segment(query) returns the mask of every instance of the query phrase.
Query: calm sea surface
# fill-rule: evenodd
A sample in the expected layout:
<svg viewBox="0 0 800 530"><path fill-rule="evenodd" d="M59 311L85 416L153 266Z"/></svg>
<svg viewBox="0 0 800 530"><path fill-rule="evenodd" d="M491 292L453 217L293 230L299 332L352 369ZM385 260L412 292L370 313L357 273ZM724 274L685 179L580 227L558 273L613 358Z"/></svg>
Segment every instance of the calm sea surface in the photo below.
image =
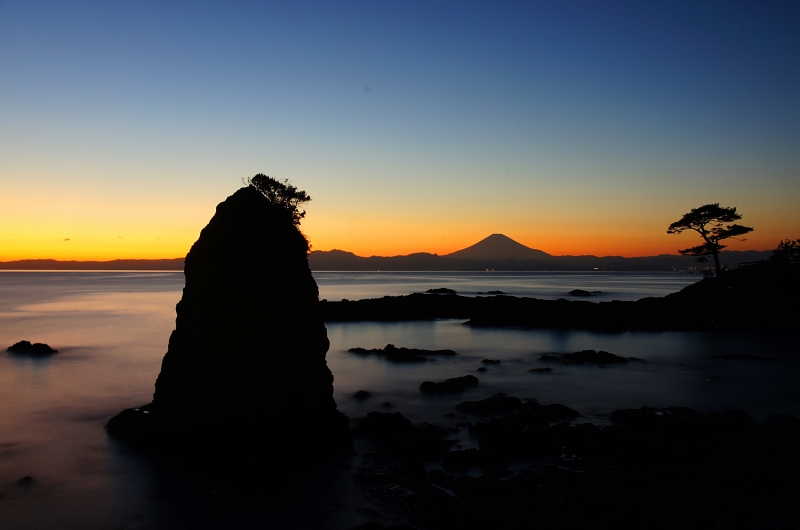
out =
<svg viewBox="0 0 800 530"><path fill-rule="evenodd" d="M208 508L146 457L108 438L102 425L119 410L149 402L175 319L174 309L183 289L183 273L0 272L0 348L21 340L46 342L60 351L50 358L34 359L0 351L0 528L344 528L370 520L363 509L382 510L361 498L349 478L352 468L335 474L312 495L280 505L235 512ZM747 409L757 421L777 412L800 416L800 354L797 334L645 332L604 334L572 331L472 329L455 320L426 322L327 324L331 346L327 359L335 378L335 397L340 410L357 419L387 401L414 422L456 423L443 415L464 399L481 399L498 392L571 406L583 415L578 421L603 422L615 408L681 405L703 410ZM602 292L594 300L632 300L648 296L663 296L699 279L696 275L667 273L315 273L322 298L333 300L404 294L445 286L468 296L496 289L513 295L559 298L576 288ZM591 348L646 360L618 367L556 366L551 374L531 373L528 369L543 366L538 359L543 352L575 352ZM348 347L383 347L388 343L409 347L456 350L458 357L420 364L398 365L347 353ZM478 375L481 384L458 397L422 397L418 389L420 382L470 374ZM718 360L722 354L754 354L771 360ZM484 373L475 372L483 358L502 360ZM374 397L360 403L351 397L357 390L368 390ZM475 445L464 429L457 437L463 447ZM24 475L35 478L31 485L16 483Z"/></svg>

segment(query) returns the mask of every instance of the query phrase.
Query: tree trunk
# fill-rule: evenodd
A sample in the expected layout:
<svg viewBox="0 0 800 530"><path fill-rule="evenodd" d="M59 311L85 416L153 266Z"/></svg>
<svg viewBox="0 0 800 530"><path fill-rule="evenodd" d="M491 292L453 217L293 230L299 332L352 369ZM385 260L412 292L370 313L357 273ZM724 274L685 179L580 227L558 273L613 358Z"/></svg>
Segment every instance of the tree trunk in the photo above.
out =
<svg viewBox="0 0 800 530"><path fill-rule="evenodd" d="M715 265L715 271L716 277L719 277L721 273L721 268L718 253L715 249L713 252L713 256Z"/></svg>

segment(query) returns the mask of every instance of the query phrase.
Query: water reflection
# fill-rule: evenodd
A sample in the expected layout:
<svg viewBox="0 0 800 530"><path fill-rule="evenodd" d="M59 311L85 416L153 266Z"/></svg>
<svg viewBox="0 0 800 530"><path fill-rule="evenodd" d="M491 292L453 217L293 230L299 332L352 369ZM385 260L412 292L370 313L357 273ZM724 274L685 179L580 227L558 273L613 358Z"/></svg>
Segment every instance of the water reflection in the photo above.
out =
<svg viewBox="0 0 800 530"><path fill-rule="evenodd" d="M190 489L141 453L107 438L102 425L120 409L149 402L175 317L174 307L181 295L183 276L178 273L0 273L0 347L25 339L50 343L59 353L46 359L0 354L0 528L163 528L248 527L295 528L345 528L366 521L359 509L380 509L357 495L346 468L328 476L314 495L297 500L297 504L234 513L205 505ZM340 409L355 419L387 402L415 421L454 422L442 416L461 400L483 398L500 391L545 403L560 402L579 410L585 419L600 420L612 410L623 407L683 405L703 410L746 409L758 420L777 412L800 416L798 336L789 334L637 333L604 334L570 331L472 329L455 320L428 322L328 324L331 348L327 358L335 378L335 396ZM603 349L619 355L640 357L648 361L603 369L593 366L554 366L550 374L532 373L528 369L541 366L540 353L577 351L584 349ZM387 344L428 349L454 349L459 355L426 363L398 365L346 352L351 346L382 347ZM518 275L500 284L495 280L457 289L510 291L517 284L530 291L559 293L567 287L597 290L597 284L579 282L570 275L538 277ZM438 274L431 277L419 275L382 284L372 276L369 296L470 283L470 277ZM425 380L437 381L470 373L478 376L481 384L459 396L422 396L418 385ZM364 273L352 277L339 273L334 277L318 276L321 292L352 299L361 297ZM671 275L658 288L655 276L612 277L615 292L643 293L677 288ZM717 360L720 355L733 353L773 357L776 361ZM482 358L500 359L502 363L477 373ZM373 398L359 402L351 396L361 389L373 392ZM36 482L29 487L18 486L14 481L29 474ZM463 430L458 436L463 447L475 444Z"/></svg>

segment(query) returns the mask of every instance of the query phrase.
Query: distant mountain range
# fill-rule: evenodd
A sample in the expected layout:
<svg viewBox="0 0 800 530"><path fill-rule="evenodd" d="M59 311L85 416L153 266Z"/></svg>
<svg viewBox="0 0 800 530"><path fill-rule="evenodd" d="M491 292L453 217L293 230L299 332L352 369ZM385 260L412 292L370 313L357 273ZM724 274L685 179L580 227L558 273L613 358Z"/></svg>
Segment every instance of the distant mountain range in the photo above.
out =
<svg viewBox="0 0 800 530"><path fill-rule="evenodd" d="M488 269L498 271L576 271L591 270L628 271L665 271L704 268L691 257L665 254L656 256L628 258L619 256L598 257L593 255L571 256L553 256L543 251L527 247L502 234L493 234L472 246L443 256L426 253L417 253L403 256L385 257L376 256L362 257L341 250L313 251L309 255L309 263L312 270L324 271L484 271ZM738 263L767 259L772 251L723 251L720 255L721 263L730 268L736 268Z"/></svg>
<svg viewBox="0 0 800 530"><path fill-rule="evenodd" d="M363 257L342 250L312 251L308 256L310 268L315 271L486 271L576 271L597 270L620 271L664 271L703 268L691 257L666 254L656 256L627 258L619 256L598 257L593 255L571 256L553 256L543 251L527 247L502 234L493 234L472 246L443 256L427 253L416 253L402 256L384 257L379 256ZM0 269L29 270L183 270L183 258L157 260L69 261L45 260L27 260L0 262ZM772 251L723 251L720 255L721 263L729 268L736 268L738 263L757 261L768 258Z"/></svg>

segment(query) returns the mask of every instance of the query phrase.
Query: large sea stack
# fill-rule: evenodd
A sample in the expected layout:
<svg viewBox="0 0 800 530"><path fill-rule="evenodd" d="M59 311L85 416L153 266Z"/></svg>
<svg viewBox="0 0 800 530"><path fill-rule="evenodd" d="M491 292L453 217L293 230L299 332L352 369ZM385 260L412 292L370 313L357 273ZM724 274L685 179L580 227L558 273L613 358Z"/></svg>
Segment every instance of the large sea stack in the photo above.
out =
<svg viewBox="0 0 800 530"><path fill-rule="evenodd" d="M172 333L151 404L122 412L107 423L110 434L195 460L199 465L223 470L245 462L269 466L304 461L346 451L352 443L347 416L338 411L333 397L333 376L324 359L330 343L318 309L318 289L307 264L308 243L286 208L274 204L252 185L239 190L217 207L216 213L186 256L184 293L177 307L176 329Z"/></svg>

